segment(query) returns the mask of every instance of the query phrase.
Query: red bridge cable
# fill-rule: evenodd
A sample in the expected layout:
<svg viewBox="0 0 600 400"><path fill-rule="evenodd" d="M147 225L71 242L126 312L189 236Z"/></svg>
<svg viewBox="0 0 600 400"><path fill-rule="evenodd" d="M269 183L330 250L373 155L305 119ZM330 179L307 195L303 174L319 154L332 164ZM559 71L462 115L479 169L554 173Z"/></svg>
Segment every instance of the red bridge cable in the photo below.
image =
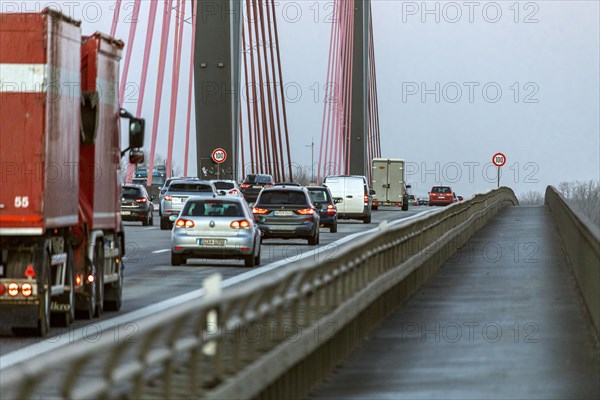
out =
<svg viewBox="0 0 600 400"><path fill-rule="evenodd" d="M267 30L269 38L269 52L271 64L273 80L273 93L275 108L275 119L277 136L278 150L278 158L280 165L279 169L282 180L286 182L285 171L286 163L283 148L283 140L281 122L281 116L279 106L279 98L277 86L284 83L280 81L278 82L276 77L277 73L277 66L275 62L275 56L273 36L273 30L270 7L269 7L268 0L265 2L267 19ZM275 13L272 17L275 18Z"/></svg>
<svg viewBox="0 0 600 400"><path fill-rule="evenodd" d="M175 127L177 111L178 95L179 81L181 62L181 58L183 35L183 24L185 17L185 0L177 0L177 5L175 15L175 30L172 72L171 95L171 103L167 156L166 164L167 172L167 177L171 177L172 165L172 159L174 139Z"/></svg>
<svg viewBox="0 0 600 400"><path fill-rule="evenodd" d="M164 77L169 35L170 21L172 5L172 0L164 0L163 20L161 38L158 72L155 102L155 107L153 116L152 139L151 148L148 163L148 185L151 185L152 181L152 173L154 165L154 160L160 110L162 97L162 93Z"/></svg>
<svg viewBox="0 0 600 400"><path fill-rule="evenodd" d="M250 104L250 100L249 87L250 83L248 79L248 70L247 53L248 53L246 41L245 25L242 21L242 52L244 64L245 87L246 99L246 109L248 124L248 136L249 138L248 143L250 154L250 172L254 173L255 158L254 155L254 146L252 124L252 117ZM242 161L243 165L243 172L245 176L246 172L246 166ZM244 150L242 145L242 157ZM240 132L240 138L242 135ZM248 15L245 16L248 18ZM240 105L241 108L241 102Z"/></svg>
<svg viewBox="0 0 600 400"><path fill-rule="evenodd" d="M115 36L118 25L120 12L121 4L121 0L116 0L115 3L115 8L114 10L112 23L111 27L110 36L114 38Z"/></svg>
<svg viewBox="0 0 600 400"><path fill-rule="evenodd" d="M247 14L248 33L249 53L250 60L252 81L247 84L252 84L252 99L249 98L248 101L252 101L252 106L254 121L254 135L256 158L257 165L252 166L253 171L260 172L264 160L263 156L260 129L261 131L258 104L258 95L256 87L256 72L254 56L253 31L252 27L253 13L253 7L251 3L252 0L246 0Z"/></svg>
<svg viewBox="0 0 600 400"><path fill-rule="evenodd" d="M288 128L287 115L285 101L283 77L282 69L281 64L281 57L280 53L278 32L276 12L275 6L275 2L271 0L271 4L273 19L273 23L275 42L275 46L277 55L278 69L278 73L280 88L280 92L282 108L284 131L286 146L285 146L287 155L288 169L288 176L289 180L293 180L292 171L292 163Z"/></svg>
<svg viewBox="0 0 600 400"><path fill-rule="evenodd" d="M191 125L192 103L194 76L194 59L195 41L196 29L197 1L193 1L191 5L192 11L192 27L191 48L190 55L189 78L187 115L186 128L186 136L184 156L184 163L183 176L188 176L188 164L189 144Z"/></svg>
<svg viewBox="0 0 600 400"><path fill-rule="evenodd" d="M139 19L139 15L141 0L135 0L134 3L132 17L132 21L129 32L128 39L126 46L127 47L126 52L124 64L123 71L120 84L119 97L119 104L122 108L123 104L125 91L132 53L135 37L137 25Z"/></svg>

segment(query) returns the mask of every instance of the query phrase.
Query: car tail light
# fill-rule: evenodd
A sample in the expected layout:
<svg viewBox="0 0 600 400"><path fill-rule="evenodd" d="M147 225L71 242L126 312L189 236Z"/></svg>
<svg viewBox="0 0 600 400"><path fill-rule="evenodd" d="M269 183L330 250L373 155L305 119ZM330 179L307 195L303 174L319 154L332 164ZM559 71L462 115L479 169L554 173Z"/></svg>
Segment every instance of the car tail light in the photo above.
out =
<svg viewBox="0 0 600 400"><path fill-rule="evenodd" d="M235 221L231 222L230 227L234 229L240 229L249 228L250 226L250 222L246 220L238 220L240 221Z"/></svg>
<svg viewBox="0 0 600 400"><path fill-rule="evenodd" d="M32 285L28 283L24 283L21 288L21 291L24 297L28 297L32 295L33 289L32 290Z"/></svg>
<svg viewBox="0 0 600 400"><path fill-rule="evenodd" d="M369 200L369 197L366 193L364 196L364 201L365 205L368 204Z"/></svg>
<svg viewBox="0 0 600 400"><path fill-rule="evenodd" d="M237 189L232 189L234 190L230 190L228 193L228 194L233 195L237 195L239 193Z"/></svg>
<svg viewBox="0 0 600 400"><path fill-rule="evenodd" d="M335 209L334 205L333 204L329 204L327 207L327 214L330 215L334 215L336 210Z"/></svg>
<svg viewBox="0 0 600 400"><path fill-rule="evenodd" d="M139 198L135 200L138 203L146 203L147 201L147 199L145 198Z"/></svg>
<svg viewBox="0 0 600 400"><path fill-rule="evenodd" d="M296 210L297 213L301 215L310 215L314 214L314 209L312 208L306 208L308 209L304 209Z"/></svg>
<svg viewBox="0 0 600 400"><path fill-rule="evenodd" d="M32 265L30 264L29 264L26 269L24 275L25 273L25 277L30 278L34 278L36 275L35 271Z"/></svg>
<svg viewBox="0 0 600 400"><path fill-rule="evenodd" d="M4 284L0 284L0 296L3 296L6 292L6 288Z"/></svg>
<svg viewBox="0 0 600 400"><path fill-rule="evenodd" d="M250 187L251 185L246 183L242 183L240 187L243 189L251 188Z"/></svg>
<svg viewBox="0 0 600 400"><path fill-rule="evenodd" d="M13 282L8 284L8 294L13 297L17 296L19 291L19 287L18 284Z"/></svg>
<svg viewBox="0 0 600 400"><path fill-rule="evenodd" d="M82 283L82 279L81 275L76 275L75 282L77 286L81 285Z"/></svg>
<svg viewBox="0 0 600 400"><path fill-rule="evenodd" d="M170 201L172 200L172 196L168 195L166 195L165 197L164 195L164 200Z"/></svg>
<svg viewBox="0 0 600 400"><path fill-rule="evenodd" d="M191 220L182 219L178 219L175 224L178 227L183 228L183 227L187 228L191 228L195 226L194 222Z"/></svg>
<svg viewBox="0 0 600 400"><path fill-rule="evenodd" d="M253 214L265 214L269 212L269 210L259 208L255 207L254 206L252 210Z"/></svg>

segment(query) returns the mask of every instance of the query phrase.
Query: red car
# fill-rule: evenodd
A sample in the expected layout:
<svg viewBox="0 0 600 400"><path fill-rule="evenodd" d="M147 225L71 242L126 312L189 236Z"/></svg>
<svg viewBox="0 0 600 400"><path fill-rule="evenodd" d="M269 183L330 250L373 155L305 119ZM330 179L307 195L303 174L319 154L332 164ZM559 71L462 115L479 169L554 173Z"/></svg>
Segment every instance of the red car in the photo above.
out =
<svg viewBox="0 0 600 400"><path fill-rule="evenodd" d="M429 193L429 206L438 205L443 206L452 204L455 198L455 195L450 186L434 186Z"/></svg>

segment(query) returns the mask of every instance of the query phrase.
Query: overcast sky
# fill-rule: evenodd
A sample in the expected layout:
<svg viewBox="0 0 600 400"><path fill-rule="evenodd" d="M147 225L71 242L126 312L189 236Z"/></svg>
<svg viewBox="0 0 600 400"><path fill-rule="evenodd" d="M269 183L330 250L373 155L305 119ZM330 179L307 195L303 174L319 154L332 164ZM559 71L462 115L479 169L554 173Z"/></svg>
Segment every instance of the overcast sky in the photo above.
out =
<svg viewBox="0 0 600 400"><path fill-rule="evenodd" d="M418 2L387 0L373 0L373 15L383 156L406 159L409 179L415 194L424 194L436 183L451 184L457 193L467 196L495 187L496 170L490 166L492 154L503 151L508 160L503 170L502 183L512 187L517 194L531 190L543 191L546 185L573 180L600 179L600 58L599 1ZM278 20L284 80L295 84L302 92L299 97L287 100L293 162L310 165L310 136L319 143L323 105L315 96L323 98L331 24L327 21L332 8L330 1L279 1ZM52 5L82 22L83 33L110 32L114 1L2 1L2 11L42 9L45 5ZM191 26L185 26L175 145L174 164L183 166ZM162 4L160 0L150 71L143 110L146 120L148 149L154 109ZM173 38L171 33L157 149L164 155L167 144ZM128 82L139 84L149 1L143 2ZM126 42L133 2L125 0L116 36ZM125 107L135 111L138 92L131 86ZM191 174L195 173L195 141L192 135L190 158ZM186 15L190 14L189 0Z"/></svg>

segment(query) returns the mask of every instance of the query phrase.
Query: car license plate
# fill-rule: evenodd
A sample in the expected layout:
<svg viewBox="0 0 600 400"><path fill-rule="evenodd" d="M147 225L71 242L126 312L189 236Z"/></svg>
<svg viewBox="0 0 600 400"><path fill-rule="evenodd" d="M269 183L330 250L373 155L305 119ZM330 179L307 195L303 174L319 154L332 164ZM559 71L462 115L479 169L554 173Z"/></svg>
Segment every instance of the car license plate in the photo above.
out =
<svg viewBox="0 0 600 400"><path fill-rule="evenodd" d="M186 199L187 198L178 198L179 203L185 203Z"/></svg>
<svg viewBox="0 0 600 400"><path fill-rule="evenodd" d="M203 246L224 246L226 243L226 239L197 239L198 243L198 245Z"/></svg>
<svg viewBox="0 0 600 400"><path fill-rule="evenodd" d="M124 215L129 215L132 213L129 211L121 211L121 214Z"/></svg>
<svg viewBox="0 0 600 400"><path fill-rule="evenodd" d="M255 189L259 189L263 188L259 185L256 185L252 187Z"/></svg>
<svg viewBox="0 0 600 400"><path fill-rule="evenodd" d="M289 231L294 230L295 226L291 225L276 225L271 227L272 230Z"/></svg>
<svg viewBox="0 0 600 400"><path fill-rule="evenodd" d="M291 211L275 211L274 214L276 216L289 216L293 215L293 212Z"/></svg>
<svg viewBox="0 0 600 400"><path fill-rule="evenodd" d="M445 199L445 197L443 196L438 196L438 199Z"/></svg>

